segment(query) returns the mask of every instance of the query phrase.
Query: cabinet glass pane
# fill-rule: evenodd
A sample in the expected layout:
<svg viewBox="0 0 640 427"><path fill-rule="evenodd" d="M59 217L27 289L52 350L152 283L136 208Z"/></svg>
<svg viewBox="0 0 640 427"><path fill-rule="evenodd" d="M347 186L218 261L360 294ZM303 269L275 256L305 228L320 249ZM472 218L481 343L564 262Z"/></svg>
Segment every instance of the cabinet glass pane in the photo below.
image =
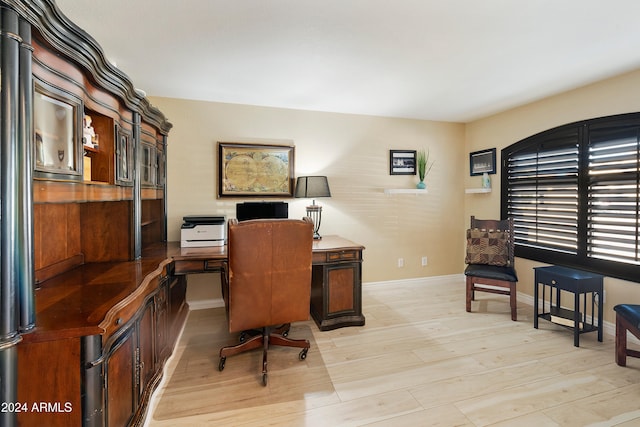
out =
<svg viewBox="0 0 640 427"><path fill-rule="evenodd" d="M118 127L117 134L116 159L117 179L120 184L131 184L133 180L132 175L132 139L130 133Z"/></svg>
<svg viewBox="0 0 640 427"><path fill-rule="evenodd" d="M142 143L141 180L142 184L147 185L156 185L156 152L155 147L147 144Z"/></svg>
<svg viewBox="0 0 640 427"><path fill-rule="evenodd" d="M76 107L42 93L36 92L34 98L35 147L36 169L55 172L77 172L77 155L75 147L75 125L77 114Z"/></svg>

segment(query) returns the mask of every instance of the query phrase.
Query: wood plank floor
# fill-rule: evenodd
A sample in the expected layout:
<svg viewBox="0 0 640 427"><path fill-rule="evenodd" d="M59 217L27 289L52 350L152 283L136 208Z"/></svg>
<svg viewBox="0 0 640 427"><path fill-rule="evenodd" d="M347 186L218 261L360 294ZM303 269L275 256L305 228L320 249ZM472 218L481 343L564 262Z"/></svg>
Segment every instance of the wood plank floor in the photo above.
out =
<svg viewBox="0 0 640 427"><path fill-rule="evenodd" d="M517 323L510 320L508 297L478 292L472 313L465 313L464 282L463 278L434 278L418 281L364 285L363 302L366 326L320 332L312 321L292 325L290 337L308 337L313 343L305 361L298 361L298 349L276 348L270 349L268 386L261 385L261 350L228 358L223 372L217 371L219 347L234 343L237 337L228 334L223 308L192 311L175 353L167 367L165 380L155 395L153 412L148 416L147 425L155 427L176 426L583 426L640 426L640 359L629 358L626 369L615 365L613 336L605 334L604 343L599 343L595 332L581 335L580 348L574 348L572 332L541 319L539 330L533 329L531 305L519 303Z"/></svg>

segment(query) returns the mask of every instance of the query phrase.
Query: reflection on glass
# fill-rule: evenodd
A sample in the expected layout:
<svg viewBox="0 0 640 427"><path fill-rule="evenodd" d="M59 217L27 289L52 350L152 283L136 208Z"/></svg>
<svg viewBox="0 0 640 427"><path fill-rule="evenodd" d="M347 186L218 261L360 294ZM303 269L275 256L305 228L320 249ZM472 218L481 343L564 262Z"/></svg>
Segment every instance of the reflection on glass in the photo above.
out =
<svg viewBox="0 0 640 427"><path fill-rule="evenodd" d="M150 149L147 147L143 147L143 170L142 168L143 175L142 180L147 183L151 182L150 181L150 172L151 164L150 153Z"/></svg>
<svg viewBox="0 0 640 427"><path fill-rule="evenodd" d="M74 146L74 130L75 110L74 106L68 104L41 93L36 92L34 98L35 149L36 167L41 170L64 171L73 171L77 170Z"/></svg>

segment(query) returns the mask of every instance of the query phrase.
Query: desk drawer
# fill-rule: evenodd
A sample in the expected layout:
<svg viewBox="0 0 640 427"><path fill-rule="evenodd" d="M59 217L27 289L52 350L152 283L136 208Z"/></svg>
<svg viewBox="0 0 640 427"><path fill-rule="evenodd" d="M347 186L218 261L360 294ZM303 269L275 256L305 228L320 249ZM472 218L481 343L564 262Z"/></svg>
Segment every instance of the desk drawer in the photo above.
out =
<svg viewBox="0 0 640 427"><path fill-rule="evenodd" d="M214 272L219 271L223 268L225 263L224 260L219 260L176 260L174 274L177 275L181 275L193 273Z"/></svg>
<svg viewBox="0 0 640 427"><path fill-rule="evenodd" d="M342 250L344 251L328 252L327 257L328 261L353 260L359 260L359 252L354 250Z"/></svg>
<svg viewBox="0 0 640 427"><path fill-rule="evenodd" d="M207 271L219 271L224 268L224 266L225 262L218 260L206 260L204 263L204 270Z"/></svg>
<svg viewBox="0 0 640 427"><path fill-rule="evenodd" d="M361 251L357 250L335 250L337 251L317 252L313 252L313 263L331 263L353 261L361 261Z"/></svg>

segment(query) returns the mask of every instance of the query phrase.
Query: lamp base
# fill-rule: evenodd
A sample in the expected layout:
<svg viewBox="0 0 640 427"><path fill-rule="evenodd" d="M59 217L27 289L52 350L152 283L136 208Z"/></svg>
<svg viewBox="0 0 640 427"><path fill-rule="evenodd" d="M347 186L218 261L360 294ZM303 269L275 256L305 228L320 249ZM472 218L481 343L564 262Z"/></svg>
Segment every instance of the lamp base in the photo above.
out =
<svg viewBox="0 0 640 427"><path fill-rule="evenodd" d="M312 219L314 225L313 238L314 240L318 240L322 238L319 234L319 230L321 222L322 208L320 205L316 205L314 200L312 205L306 207L306 212L308 217Z"/></svg>

